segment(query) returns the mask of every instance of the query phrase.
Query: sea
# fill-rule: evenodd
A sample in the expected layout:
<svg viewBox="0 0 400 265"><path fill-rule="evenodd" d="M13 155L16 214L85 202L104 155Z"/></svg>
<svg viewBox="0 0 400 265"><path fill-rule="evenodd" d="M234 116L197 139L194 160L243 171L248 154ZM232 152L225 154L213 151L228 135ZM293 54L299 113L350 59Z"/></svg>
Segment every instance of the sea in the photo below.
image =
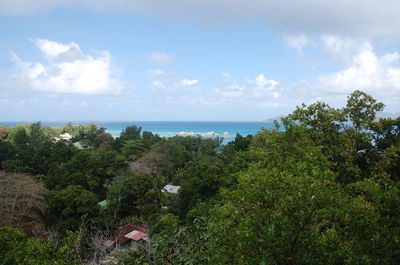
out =
<svg viewBox="0 0 400 265"><path fill-rule="evenodd" d="M271 122L246 122L224 121L220 122L214 121L96 121L92 122L74 121L70 121L75 125L85 125L91 123L95 123L100 127L106 128L106 131L114 137L118 137L120 134L127 126L134 125L142 127L142 131L150 131L162 137L171 137L175 136L180 132L185 132L202 133L213 132L221 135L227 132L229 136L223 136L223 145L235 139L237 133L243 136L252 135L256 134L261 128L270 129L274 129L274 124ZM66 121L41 121L42 126L62 127L69 123ZM1 122L0 120L0 125L15 126L20 124L33 123L30 121L7 121ZM210 136L201 136L205 138Z"/></svg>

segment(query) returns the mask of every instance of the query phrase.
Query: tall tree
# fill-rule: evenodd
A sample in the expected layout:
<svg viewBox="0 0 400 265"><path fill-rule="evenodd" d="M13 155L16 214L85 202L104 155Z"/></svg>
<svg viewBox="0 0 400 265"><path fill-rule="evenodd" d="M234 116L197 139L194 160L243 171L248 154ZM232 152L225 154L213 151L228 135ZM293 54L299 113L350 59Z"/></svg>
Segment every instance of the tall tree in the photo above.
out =
<svg viewBox="0 0 400 265"><path fill-rule="evenodd" d="M121 133L120 137L126 140L131 139L140 139L141 137L141 133L142 129L140 126L138 127L134 125L133 125L125 128Z"/></svg>
<svg viewBox="0 0 400 265"><path fill-rule="evenodd" d="M23 127L19 128L18 128L14 135L12 140L15 145L20 148L26 148L29 142L29 138L26 132L25 128L21 128Z"/></svg>
<svg viewBox="0 0 400 265"><path fill-rule="evenodd" d="M29 142L30 146L35 147L39 146L40 144L44 142L45 138L45 136L42 130L40 121L36 123L32 123L30 126L30 133Z"/></svg>
<svg viewBox="0 0 400 265"><path fill-rule="evenodd" d="M375 231L379 226L376 212L364 198L353 198L347 195L342 186L335 183L335 173L330 170L330 163L308 135L306 128L293 125L284 133L266 131L255 136L261 145L255 146L249 151L264 154L252 163L248 170L240 173L238 188L222 192L223 199L220 205L214 208L208 224L211 232L206 246L210 255L209 264L378 264L382 264L373 253L377 248L376 243L366 240L371 236L368 231Z"/></svg>

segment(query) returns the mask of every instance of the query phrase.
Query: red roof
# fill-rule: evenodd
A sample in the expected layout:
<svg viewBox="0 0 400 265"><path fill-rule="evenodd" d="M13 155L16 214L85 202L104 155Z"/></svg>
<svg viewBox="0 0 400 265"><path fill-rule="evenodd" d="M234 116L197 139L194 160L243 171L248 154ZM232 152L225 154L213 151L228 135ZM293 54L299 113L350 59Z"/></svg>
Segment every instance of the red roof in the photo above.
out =
<svg viewBox="0 0 400 265"><path fill-rule="evenodd" d="M126 225L122 228L116 232L114 234L111 238L110 240L119 244L123 244L129 240L131 240L132 239L125 236L126 235L135 230L136 230L145 234L148 234L150 230L150 227L140 224L129 224L127 225ZM143 237L139 238L134 240L138 240L142 238Z"/></svg>

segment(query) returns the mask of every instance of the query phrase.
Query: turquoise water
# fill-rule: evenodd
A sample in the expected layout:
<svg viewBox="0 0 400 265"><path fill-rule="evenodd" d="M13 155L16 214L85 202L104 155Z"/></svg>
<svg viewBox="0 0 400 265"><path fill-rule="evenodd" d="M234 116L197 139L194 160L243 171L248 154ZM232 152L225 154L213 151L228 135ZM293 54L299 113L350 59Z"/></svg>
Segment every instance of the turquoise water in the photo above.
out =
<svg viewBox="0 0 400 265"><path fill-rule="evenodd" d="M224 143L231 141L234 139L237 133L241 134L243 136L250 134L254 135L262 128L270 129L274 128L273 123L269 122L188 122L173 122L141 121L122 121L118 122L100 121L95 122L98 126L106 128L106 131L113 135L114 137L118 137L123 129L131 125L141 126L143 131L150 131L159 135L162 137L171 137L176 135L180 132L184 132L205 133L213 131L215 133L222 134L226 131L230 136L224 136ZM60 127L64 126L69 122L61 121L47 121L42 122L42 126L51 126ZM30 123L28 122L21 121L15 122L0 122L0 125L5 125L14 126L23 123ZM90 122L71 122L76 125L84 125Z"/></svg>

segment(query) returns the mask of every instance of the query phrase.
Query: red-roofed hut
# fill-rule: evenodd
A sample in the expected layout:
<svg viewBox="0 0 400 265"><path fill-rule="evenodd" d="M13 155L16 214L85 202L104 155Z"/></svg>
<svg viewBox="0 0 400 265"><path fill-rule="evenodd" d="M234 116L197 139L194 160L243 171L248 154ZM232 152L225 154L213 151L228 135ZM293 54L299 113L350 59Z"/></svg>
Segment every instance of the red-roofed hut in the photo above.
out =
<svg viewBox="0 0 400 265"><path fill-rule="evenodd" d="M107 245L111 246L115 244L115 249L136 249L140 247L140 246L149 242L148 234L150 230L150 227L140 224L128 224L114 233L114 235L108 240Z"/></svg>

